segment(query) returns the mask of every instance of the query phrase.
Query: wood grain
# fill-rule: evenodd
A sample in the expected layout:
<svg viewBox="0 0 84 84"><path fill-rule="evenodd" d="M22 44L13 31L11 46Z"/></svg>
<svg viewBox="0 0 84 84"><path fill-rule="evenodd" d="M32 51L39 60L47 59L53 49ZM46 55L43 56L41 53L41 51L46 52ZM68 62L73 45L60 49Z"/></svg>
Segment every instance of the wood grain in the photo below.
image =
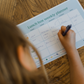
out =
<svg viewBox="0 0 84 84"><path fill-rule="evenodd" d="M16 0L0 0L0 17L2 17L12 20L13 18L14 13L16 5Z"/></svg>
<svg viewBox="0 0 84 84"><path fill-rule="evenodd" d="M7 18L11 20L17 24L18 24L27 20L47 10L67 0L0 0L0 16L3 17ZM60 59L59 57L58 59L51 62L45 65L45 67L47 71L49 77L50 83L51 84L63 84L63 82L61 81L65 81L65 83L64 84L70 84L70 77L69 64L68 59L66 54L64 57L63 55ZM78 49L78 51L80 55L81 60L84 66L84 47L81 47L83 48ZM84 8L84 0L79 0L83 8Z"/></svg>

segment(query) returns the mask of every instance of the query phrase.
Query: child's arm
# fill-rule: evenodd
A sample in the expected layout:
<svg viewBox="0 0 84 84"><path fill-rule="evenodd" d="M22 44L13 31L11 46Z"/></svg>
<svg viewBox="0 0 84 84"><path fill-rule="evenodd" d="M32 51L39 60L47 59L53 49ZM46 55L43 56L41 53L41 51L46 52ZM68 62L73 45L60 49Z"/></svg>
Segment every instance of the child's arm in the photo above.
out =
<svg viewBox="0 0 84 84"><path fill-rule="evenodd" d="M71 84L84 84L84 69L80 58L77 49L76 51L75 42L75 35L74 31L70 30L69 30L65 36L62 36L62 31L63 33L66 29L66 27L64 26L62 26L60 31L58 33L59 38L67 53L70 65L70 72L71 80Z"/></svg>

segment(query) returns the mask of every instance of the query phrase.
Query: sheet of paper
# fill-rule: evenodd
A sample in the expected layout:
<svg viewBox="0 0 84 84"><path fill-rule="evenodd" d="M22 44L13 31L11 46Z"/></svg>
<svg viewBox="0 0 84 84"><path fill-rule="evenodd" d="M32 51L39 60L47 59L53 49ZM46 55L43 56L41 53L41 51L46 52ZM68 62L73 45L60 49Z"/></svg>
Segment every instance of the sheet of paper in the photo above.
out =
<svg viewBox="0 0 84 84"><path fill-rule="evenodd" d="M84 45L84 13L83 9L79 3L78 0L68 0L61 4L52 8L49 10L35 17L20 24L18 26L22 31L27 38L29 38L30 42L36 47L40 54L42 58L44 64L48 63L66 54L65 50L62 45L61 42L60 42L57 34L62 25L66 26L70 24L72 24L72 31L73 29L76 33L76 48L79 48ZM39 67L39 63L38 58L35 52L31 49L31 54L37 66L38 67Z"/></svg>

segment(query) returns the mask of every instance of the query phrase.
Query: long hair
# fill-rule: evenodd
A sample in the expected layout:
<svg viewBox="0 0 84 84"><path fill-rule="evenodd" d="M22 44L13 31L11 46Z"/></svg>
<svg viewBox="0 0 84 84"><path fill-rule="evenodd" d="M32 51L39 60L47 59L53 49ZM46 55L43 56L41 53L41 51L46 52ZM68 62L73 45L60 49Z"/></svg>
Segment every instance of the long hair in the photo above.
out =
<svg viewBox="0 0 84 84"><path fill-rule="evenodd" d="M45 69L43 65L42 59L41 59L40 55L34 46L26 39L22 33L16 26L16 25L9 21L4 19L0 18L0 84L45 84L43 83L48 84L48 79ZM39 59L39 60L41 67L37 70L39 71L34 71L30 72L23 67L19 61L17 51L17 49L19 45L22 45L24 49L25 49L25 48L29 50L29 47L31 47L36 53Z"/></svg>

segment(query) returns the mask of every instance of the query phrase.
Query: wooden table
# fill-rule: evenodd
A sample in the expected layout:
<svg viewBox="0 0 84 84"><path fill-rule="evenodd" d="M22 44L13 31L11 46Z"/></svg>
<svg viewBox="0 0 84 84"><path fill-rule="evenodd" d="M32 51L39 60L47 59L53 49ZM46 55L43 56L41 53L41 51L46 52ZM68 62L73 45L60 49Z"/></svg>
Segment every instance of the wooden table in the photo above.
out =
<svg viewBox="0 0 84 84"><path fill-rule="evenodd" d="M47 10L65 1L66 0L0 0L0 16L3 17L4 17L11 20L17 24L18 24L25 21L26 20L27 20ZM70 84L70 77L69 64L67 56L65 56L67 55L63 56L60 58L49 63L45 65L50 81L50 84L65 84L60 81L65 81L66 84ZM78 51L80 55L83 65L84 65L84 47L83 47L79 49L78 50ZM79 0L81 4L83 7L84 9L84 0Z"/></svg>

